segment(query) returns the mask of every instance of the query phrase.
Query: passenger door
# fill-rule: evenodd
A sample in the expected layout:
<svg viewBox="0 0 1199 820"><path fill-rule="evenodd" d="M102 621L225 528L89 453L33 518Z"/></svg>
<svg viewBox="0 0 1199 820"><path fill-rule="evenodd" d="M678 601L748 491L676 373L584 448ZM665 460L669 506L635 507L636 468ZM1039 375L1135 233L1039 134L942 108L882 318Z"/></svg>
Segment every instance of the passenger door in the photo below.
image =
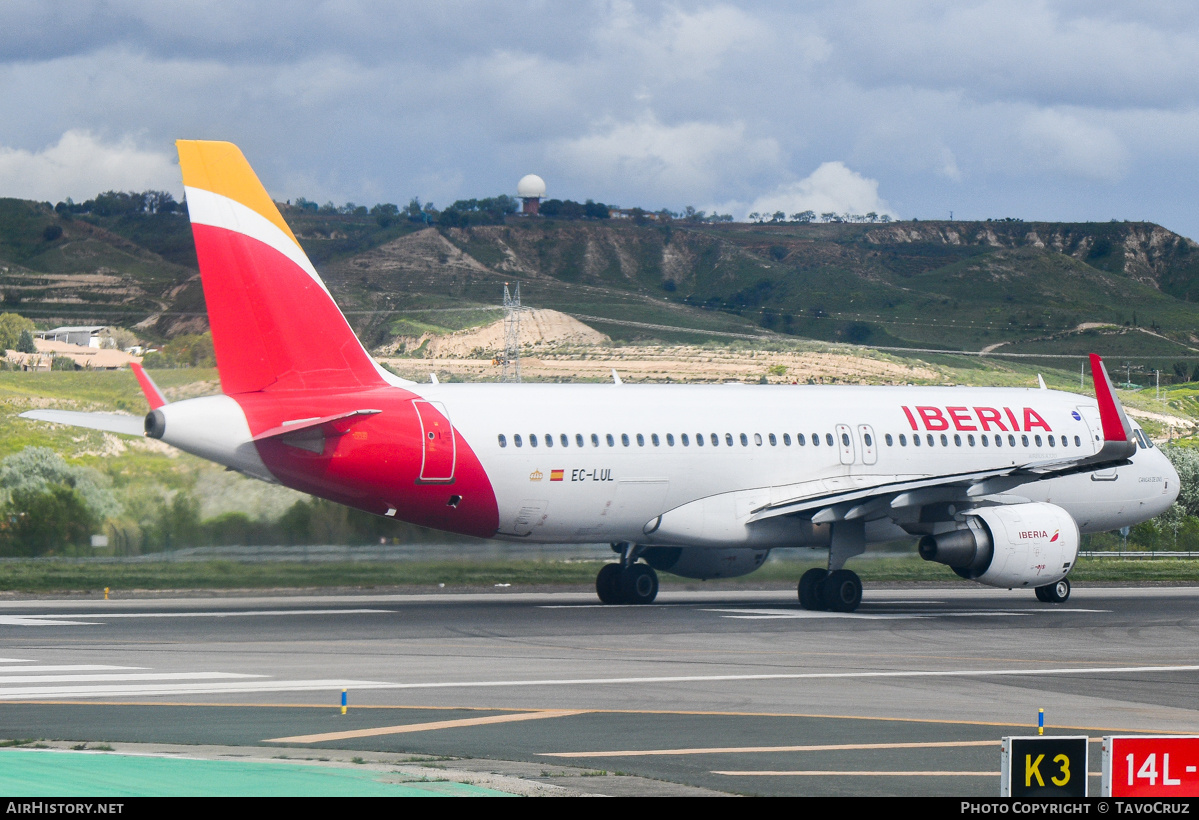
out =
<svg viewBox="0 0 1199 820"><path fill-rule="evenodd" d="M414 399L413 403L420 421L422 446L422 462L418 483L453 483L456 460L456 444L454 431L442 403Z"/></svg>

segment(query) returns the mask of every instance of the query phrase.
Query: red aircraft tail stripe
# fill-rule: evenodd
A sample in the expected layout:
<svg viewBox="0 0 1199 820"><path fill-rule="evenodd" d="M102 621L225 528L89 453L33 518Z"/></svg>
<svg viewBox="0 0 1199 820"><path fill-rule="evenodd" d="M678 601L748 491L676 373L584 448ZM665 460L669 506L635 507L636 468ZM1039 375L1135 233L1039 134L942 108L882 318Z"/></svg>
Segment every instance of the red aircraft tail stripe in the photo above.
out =
<svg viewBox="0 0 1199 820"><path fill-rule="evenodd" d="M1100 356L1092 353L1089 357L1091 365L1093 381L1105 440L1125 442L1132 440L1132 430L1114 390L1112 383Z"/></svg>
<svg viewBox="0 0 1199 820"><path fill-rule="evenodd" d="M159 388L139 363L133 362L130 366L142 390L151 410L157 409L168 403Z"/></svg>

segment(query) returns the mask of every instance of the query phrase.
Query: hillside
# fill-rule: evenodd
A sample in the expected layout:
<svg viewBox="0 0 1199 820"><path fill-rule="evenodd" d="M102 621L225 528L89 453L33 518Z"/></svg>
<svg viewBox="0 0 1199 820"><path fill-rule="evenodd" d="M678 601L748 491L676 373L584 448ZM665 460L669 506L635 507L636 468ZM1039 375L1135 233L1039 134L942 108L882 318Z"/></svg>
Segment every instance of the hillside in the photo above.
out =
<svg viewBox="0 0 1199 820"><path fill-rule="evenodd" d="M449 229L361 215L325 214L284 207L285 214L350 319L372 348L410 337L462 330L494 321L504 282L520 281L526 304L566 312L614 339L683 342L767 334L893 347L1069 353L1096 349L1111 356L1154 356L1164 363L1199 354L1199 245L1149 223L938 222L763 224L507 218L505 224ZM147 335L167 336L204 326L203 304L185 217L175 213L63 217L45 204L0 199L0 289L5 308L49 323L140 323Z"/></svg>

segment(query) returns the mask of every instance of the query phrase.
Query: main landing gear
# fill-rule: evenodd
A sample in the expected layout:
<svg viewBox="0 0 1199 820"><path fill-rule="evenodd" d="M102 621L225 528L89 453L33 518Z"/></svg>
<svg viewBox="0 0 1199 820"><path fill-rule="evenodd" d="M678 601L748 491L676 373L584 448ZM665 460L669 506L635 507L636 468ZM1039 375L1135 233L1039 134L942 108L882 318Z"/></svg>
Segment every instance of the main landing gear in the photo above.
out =
<svg viewBox="0 0 1199 820"><path fill-rule="evenodd" d="M596 578L596 591L601 602L605 604L649 604L655 600L659 587L658 577L654 569L647 564L636 562L641 550L638 546L627 544L613 544L613 550L621 553L621 563L607 564L601 569Z"/></svg>
<svg viewBox="0 0 1199 820"><path fill-rule="evenodd" d="M1068 579L1064 578L1055 583L1035 588L1035 593L1038 600L1047 603L1062 603L1069 599L1071 589L1071 585Z"/></svg>
<svg viewBox="0 0 1199 820"><path fill-rule="evenodd" d="M858 608L862 597L862 584L860 578L853 571L842 569L831 572L825 569L813 568L804 573L799 582L798 594L801 606L805 609L817 611L852 612Z"/></svg>
<svg viewBox="0 0 1199 820"><path fill-rule="evenodd" d="M857 520L836 522L832 525L828 569L813 568L803 574L798 585L798 598L803 609L816 611L853 612L860 606L862 595L862 582L857 574L842 567L849 558L862 553L865 549L865 521Z"/></svg>

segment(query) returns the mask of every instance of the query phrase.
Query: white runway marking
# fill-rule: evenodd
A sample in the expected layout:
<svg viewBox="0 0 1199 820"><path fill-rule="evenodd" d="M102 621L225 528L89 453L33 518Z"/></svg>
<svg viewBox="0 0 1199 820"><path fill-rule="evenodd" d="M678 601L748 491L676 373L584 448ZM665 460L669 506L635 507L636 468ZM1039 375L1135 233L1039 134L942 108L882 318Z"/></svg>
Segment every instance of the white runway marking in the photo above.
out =
<svg viewBox="0 0 1199 820"><path fill-rule="evenodd" d="M113 674L107 673L67 675L43 675L39 674L23 675L0 675L0 685L15 683L60 683L116 681L233 679L256 678L267 677L263 675L220 672L156 672Z"/></svg>
<svg viewBox="0 0 1199 820"><path fill-rule="evenodd" d="M66 686L55 686L0 689L0 701L13 700L68 699L194 694L226 694L325 690L339 692L342 688L363 689L381 688L388 686L379 682L338 679L320 680L276 681L252 681L199 683Z"/></svg>
<svg viewBox="0 0 1199 820"><path fill-rule="evenodd" d="M13 615L0 615L0 626L57 626L96 625L116 619L165 618L208 618L319 615L371 614L389 613L393 610L379 609L308 609L304 610L253 610L231 611L192 612L100 613L56 613Z"/></svg>
<svg viewBox="0 0 1199 820"><path fill-rule="evenodd" d="M962 612L898 613L842 613L822 611L779 609L704 609L700 611L721 613L723 617L734 619L805 619L832 618L862 620L886 620L963 617L1026 616L1051 613L1095 613L1106 612L1110 610L1080 609L1045 609L1015 610L982 610Z"/></svg>
<svg viewBox="0 0 1199 820"><path fill-rule="evenodd" d="M998 669L925 671L920 670L798 673L664 676L523 680L421 682L406 683L356 682L357 689L435 689L555 686L575 687L584 685L701 683L712 682L842 679L877 679L979 677L1071 676L1093 674L1138 674L1148 672L1199 672L1199 665L1180 665L1176 666L1103 667L1039 669Z"/></svg>
<svg viewBox="0 0 1199 820"><path fill-rule="evenodd" d="M4 673L22 673L17 676L24 680L24 673L37 672L41 673L48 672L77 672L123 670L141 670L147 667L88 664L39 665L13 667L0 670Z"/></svg>

